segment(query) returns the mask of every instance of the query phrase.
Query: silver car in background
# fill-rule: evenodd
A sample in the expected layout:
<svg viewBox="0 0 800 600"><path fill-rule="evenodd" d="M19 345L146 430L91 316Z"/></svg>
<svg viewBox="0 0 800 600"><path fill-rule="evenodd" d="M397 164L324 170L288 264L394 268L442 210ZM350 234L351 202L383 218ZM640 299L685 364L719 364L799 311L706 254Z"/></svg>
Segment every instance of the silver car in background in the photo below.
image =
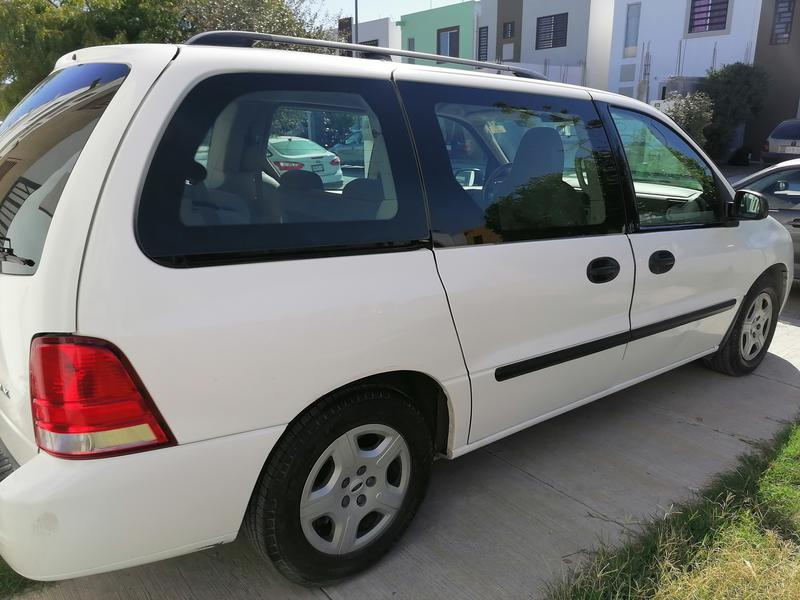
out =
<svg viewBox="0 0 800 600"><path fill-rule="evenodd" d="M792 238L794 247L795 279L800 279L800 157L770 167L734 183L734 187L738 190L748 190L761 193L768 199L770 215L782 223L788 230ZM800 130L800 120L796 125Z"/></svg>
<svg viewBox="0 0 800 600"><path fill-rule="evenodd" d="M800 119L792 119L784 121L777 126L772 132L765 143L762 152L762 159L765 164L770 165L797 158L800 158Z"/></svg>
<svg viewBox="0 0 800 600"><path fill-rule="evenodd" d="M308 171L319 175L325 187L336 187L341 186L343 179L340 159L335 153L328 150L310 139L294 136L275 136L269 138L267 158L278 174L282 175L289 171L299 170Z"/></svg>

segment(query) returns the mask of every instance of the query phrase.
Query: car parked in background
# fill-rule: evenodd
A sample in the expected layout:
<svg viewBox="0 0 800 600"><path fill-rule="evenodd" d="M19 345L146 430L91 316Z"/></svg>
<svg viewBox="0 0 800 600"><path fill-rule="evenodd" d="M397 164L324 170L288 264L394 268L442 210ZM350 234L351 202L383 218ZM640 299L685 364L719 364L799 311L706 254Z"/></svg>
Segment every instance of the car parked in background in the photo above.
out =
<svg viewBox="0 0 800 600"><path fill-rule="evenodd" d="M302 170L318 174L326 187L332 187L341 186L343 179L340 156L331 151L327 150L322 146L307 138L292 136L278 136L269 138L267 158L279 176L290 171Z"/></svg>
<svg viewBox="0 0 800 600"><path fill-rule="evenodd" d="M735 189L755 191L765 196L768 201L770 215L782 223L788 230L792 238L794 247L795 279L800 279L800 158L783 162L742 179L734 184Z"/></svg>
<svg viewBox="0 0 800 600"><path fill-rule="evenodd" d="M331 147L331 151L336 153L340 158L343 164L349 166L363 166L364 162L364 147L363 134L361 130L356 130L351 132L345 140Z"/></svg>
<svg viewBox="0 0 800 600"><path fill-rule="evenodd" d="M764 145L762 152L762 159L765 164L772 165L784 161L800 157L800 119L791 119L782 122L773 130Z"/></svg>

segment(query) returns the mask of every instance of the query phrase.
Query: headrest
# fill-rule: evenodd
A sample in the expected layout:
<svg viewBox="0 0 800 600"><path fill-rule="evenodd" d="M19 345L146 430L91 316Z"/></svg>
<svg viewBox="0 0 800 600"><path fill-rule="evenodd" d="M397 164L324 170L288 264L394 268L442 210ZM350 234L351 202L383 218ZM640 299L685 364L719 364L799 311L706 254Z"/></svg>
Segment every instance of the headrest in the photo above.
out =
<svg viewBox="0 0 800 600"><path fill-rule="evenodd" d="M350 198L362 201L370 201L378 203L384 200L383 188L380 182L374 179L369 179L362 178L358 179L354 179L345 186L342 193L342 198Z"/></svg>
<svg viewBox="0 0 800 600"><path fill-rule="evenodd" d="M322 179L317 173L303 170L292 170L283 174L280 179L280 190L288 191L295 190L318 190L322 191L324 189Z"/></svg>
<svg viewBox="0 0 800 600"><path fill-rule="evenodd" d="M207 176L207 170L203 165L196 161L190 161L186 170L185 178L193 185L194 185L205 180Z"/></svg>
<svg viewBox="0 0 800 600"><path fill-rule="evenodd" d="M553 174L562 174L564 167L564 149L561 137L555 129L548 127L535 127L527 131L523 136L515 156L514 167L515 171L520 167L520 163L524 163L524 169L527 175L532 178Z"/></svg>

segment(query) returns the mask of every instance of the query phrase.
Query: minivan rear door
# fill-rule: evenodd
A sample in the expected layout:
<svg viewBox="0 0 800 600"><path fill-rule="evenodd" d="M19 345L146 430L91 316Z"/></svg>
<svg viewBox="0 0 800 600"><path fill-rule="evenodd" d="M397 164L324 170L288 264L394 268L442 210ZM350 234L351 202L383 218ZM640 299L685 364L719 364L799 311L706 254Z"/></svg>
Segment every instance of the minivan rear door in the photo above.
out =
<svg viewBox="0 0 800 600"><path fill-rule="evenodd" d="M175 54L175 47L160 46L133 50L122 47L93 49L72 54L58 62L57 69L14 108L0 127L0 236L6 249L5 260L0 261L0 439L17 463L23 463L37 453L32 424L28 384L30 340L39 333L70 333L76 330L76 300L81 261L92 214L108 166L131 116L149 88ZM17 258L8 255L11 248Z"/></svg>
<svg viewBox="0 0 800 600"><path fill-rule="evenodd" d="M620 368L629 330L628 312L633 291L634 271L632 252L624 232L625 222L621 188L606 135L588 93L575 89L557 89L501 76L493 78L431 70L397 68L395 77L411 121L430 207L437 266L447 293L474 391L470 444L485 443L498 436L553 415L610 388Z"/></svg>

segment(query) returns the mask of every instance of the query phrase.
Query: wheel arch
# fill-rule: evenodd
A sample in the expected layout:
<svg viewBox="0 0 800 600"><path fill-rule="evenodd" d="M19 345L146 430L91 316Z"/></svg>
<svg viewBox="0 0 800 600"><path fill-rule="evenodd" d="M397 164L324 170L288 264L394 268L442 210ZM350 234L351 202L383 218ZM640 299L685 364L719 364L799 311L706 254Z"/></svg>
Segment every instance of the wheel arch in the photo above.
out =
<svg viewBox="0 0 800 600"><path fill-rule="evenodd" d="M763 279L767 279L772 282L778 292L778 296L781 301L781 307L782 309L788 297L788 293L791 286L788 277L789 270L786 264L780 263L776 263L766 269L756 280L754 284Z"/></svg>
<svg viewBox="0 0 800 600"><path fill-rule="evenodd" d="M399 392L408 397L423 416L428 424L435 453L446 455L450 438L450 425L453 419L453 405L440 382L428 374L413 370L393 370L369 375L349 382L326 393L304 407L286 426L287 431L297 422L302 420L306 414L321 402L333 395L338 395L348 390L366 386L388 388Z"/></svg>

